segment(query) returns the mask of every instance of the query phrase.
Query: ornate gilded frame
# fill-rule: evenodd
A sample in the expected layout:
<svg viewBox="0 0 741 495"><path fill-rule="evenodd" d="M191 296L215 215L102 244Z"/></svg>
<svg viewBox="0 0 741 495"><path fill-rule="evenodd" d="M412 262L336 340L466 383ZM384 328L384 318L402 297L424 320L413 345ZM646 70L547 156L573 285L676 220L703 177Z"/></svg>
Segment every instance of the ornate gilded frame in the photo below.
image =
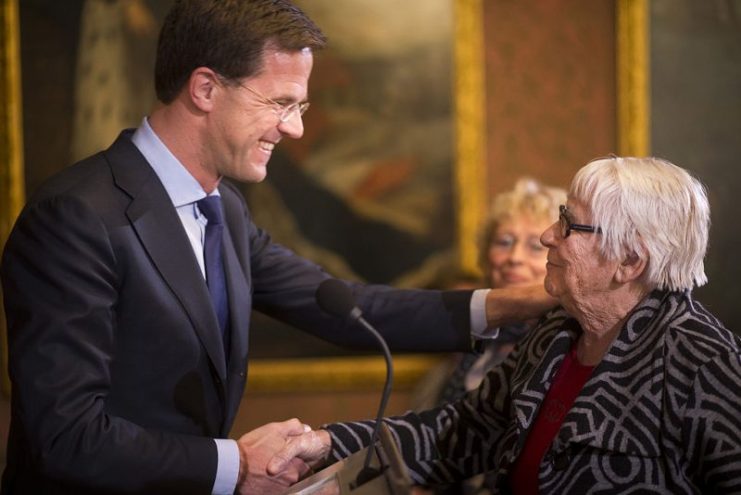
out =
<svg viewBox="0 0 741 495"><path fill-rule="evenodd" d="M455 107L454 120L456 155L455 172L457 224L457 242L460 266L464 272L475 274L478 270L476 246L469 241L475 238L484 218L487 195L485 177L487 173L485 150L485 134L486 130L484 58L483 0L454 0L454 62L455 72L453 92ZM639 156L649 154L650 109L649 104L649 17L648 0L616 0L617 104L618 154ZM300 375L302 388L306 383L310 389L323 390L327 388L349 390L362 386L380 388L386 373L381 358L344 359L334 360L309 360L299 366L291 361L268 361L251 365L250 384L253 390L286 390ZM415 356L395 359L395 366L404 375L399 386L411 384L437 361L433 358Z"/></svg>
<svg viewBox="0 0 741 495"><path fill-rule="evenodd" d="M482 24L483 0L454 0L456 20L454 44L456 74L454 83L456 147L455 177L457 198L458 224L457 240L461 267L467 273L478 273L476 245L469 241L475 238L484 218L487 193L485 189L487 172L485 150L486 117L485 113L484 32ZM622 155L641 156L649 153L650 112L649 99L649 0L615 0L616 48L618 153Z"/></svg>
<svg viewBox="0 0 741 495"><path fill-rule="evenodd" d="M0 247L4 245L13 223L24 202L23 144L21 110L20 59L18 7L17 0L2 0L0 11L0 95L2 101L0 108ZM2 379L0 385L4 394L9 393L10 385L7 372L7 345L4 312L0 303L0 336L2 340Z"/></svg>
<svg viewBox="0 0 741 495"><path fill-rule="evenodd" d="M465 272L474 273L478 272L475 248L469 240L474 238L484 216L486 173L484 83L484 31L482 23L483 0L453 0L455 20L454 35L455 72L453 92L455 107L456 160L455 167L456 202L458 223L457 234L460 265ZM616 0L618 132L619 154L644 155L649 152L650 115L649 110L649 9L647 0ZM3 50L0 59L0 90L3 103L0 114L0 242L3 244L24 201L21 107L18 0L2 0L0 41ZM303 390L356 390L368 387L379 388L386 376L382 358L357 358L316 359L261 361L251 364L250 390L294 390L298 385ZM435 357L407 356L396 360L397 386L410 385L437 361ZM3 363L7 363L7 345L5 341L5 317L0 322L3 344ZM2 389L7 394L9 387L6 368L3 364Z"/></svg>
<svg viewBox="0 0 741 495"><path fill-rule="evenodd" d="M616 0L617 101L618 105L617 119L618 139L618 151L621 156L644 156L650 154L650 34L649 30L650 16L648 0Z"/></svg>

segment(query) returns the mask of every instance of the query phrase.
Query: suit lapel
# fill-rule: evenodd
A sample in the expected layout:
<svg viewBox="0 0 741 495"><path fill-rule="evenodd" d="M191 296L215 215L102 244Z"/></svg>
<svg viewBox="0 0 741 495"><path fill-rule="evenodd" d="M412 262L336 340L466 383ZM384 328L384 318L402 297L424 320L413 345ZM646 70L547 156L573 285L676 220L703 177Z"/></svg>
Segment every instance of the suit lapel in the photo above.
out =
<svg viewBox="0 0 741 495"><path fill-rule="evenodd" d="M229 232L225 230L224 258L227 274L228 293L230 310L231 346L231 355L227 366L230 371L244 370L245 359L248 349L248 331L250 318L251 296L247 282L241 269Z"/></svg>
<svg viewBox="0 0 741 495"><path fill-rule="evenodd" d="M234 192L222 186L220 190L224 207L227 227L224 231L224 260L227 277L230 313L230 320L232 331L232 349L228 367L236 366L237 371L244 371L245 361L248 348L248 332L251 309L251 289L249 285L250 273L248 245L244 240L247 231L239 201L233 197Z"/></svg>
<svg viewBox="0 0 741 495"><path fill-rule="evenodd" d="M248 334L251 303L248 285L241 269L228 229L225 228L224 259L227 276L228 292L230 312L230 327L231 349L229 359L227 363L227 388L225 425L230 425L238 408L243 391L246 371L246 358L248 350Z"/></svg>
<svg viewBox="0 0 741 495"><path fill-rule="evenodd" d="M135 231L157 270L176 296L190 319L222 383L226 383L226 366L223 346L218 325L205 282L180 220L164 188L154 172L130 140L130 132L125 131L106 153L116 184L128 193L132 199L126 213Z"/></svg>
<svg viewBox="0 0 741 495"><path fill-rule="evenodd" d="M224 231L224 260L227 278L230 314L231 351L227 365L228 379L225 426L231 425L240 403L244 388L246 376L249 328L251 312L251 292L249 282L249 260L248 245L243 238L248 230L244 224L242 209L233 192L225 187L220 187L224 208L227 227Z"/></svg>

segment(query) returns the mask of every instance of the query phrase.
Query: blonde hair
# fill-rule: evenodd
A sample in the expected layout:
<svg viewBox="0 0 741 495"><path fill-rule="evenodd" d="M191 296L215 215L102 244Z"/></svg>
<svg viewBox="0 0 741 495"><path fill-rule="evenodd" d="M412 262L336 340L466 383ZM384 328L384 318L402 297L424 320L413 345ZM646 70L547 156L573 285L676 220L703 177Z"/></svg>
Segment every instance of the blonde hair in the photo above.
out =
<svg viewBox="0 0 741 495"><path fill-rule="evenodd" d="M498 194L493 200L486 220L479 237L479 266L486 271L488 264L488 252L492 237L502 223L511 218L522 215L535 219L542 219L553 222L558 221L558 205L566 203L566 191L562 188L547 186L532 178L522 176L515 184L513 189Z"/></svg>
<svg viewBox="0 0 741 495"><path fill-rule="evenodd" d="M652 157L641 158L612 156L593 160L577 172L571 184L570 196L588 205L593 215L592 223L602 228L601 243L602 254L609 259L620 260L633 253L647 258L646 282L653 287L675 291L691 289L695 285L700 286L707 282L703 260L707 250L710 222L710 209L704 186L685 170L664 159Z"/></svg>

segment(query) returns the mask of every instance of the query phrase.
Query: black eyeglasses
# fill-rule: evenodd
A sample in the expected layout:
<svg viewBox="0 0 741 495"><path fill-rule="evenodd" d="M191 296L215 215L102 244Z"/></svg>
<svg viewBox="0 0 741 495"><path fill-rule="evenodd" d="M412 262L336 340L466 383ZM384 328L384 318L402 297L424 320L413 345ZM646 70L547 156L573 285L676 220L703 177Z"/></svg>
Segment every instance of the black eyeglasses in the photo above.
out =
<svg viewBox="0 0 741 495"><path fill-rule="evenodd" d="M579 224L572 223L568 209L565 205L559 205L559 218L560 232L563 239L567 238L573 230L582 232L593 233L602 233L601 228L589 225Z"/></svg>

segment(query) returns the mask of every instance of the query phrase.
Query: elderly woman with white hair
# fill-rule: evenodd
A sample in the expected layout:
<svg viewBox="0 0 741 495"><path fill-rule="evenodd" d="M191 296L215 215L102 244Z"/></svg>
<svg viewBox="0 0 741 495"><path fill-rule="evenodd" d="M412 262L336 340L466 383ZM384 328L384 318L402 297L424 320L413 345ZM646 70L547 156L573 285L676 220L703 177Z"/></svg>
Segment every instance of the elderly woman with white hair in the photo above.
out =
<svg viewBox="0 0 741 495"><path fill-rule="evenodd" d="M702 262L708 245L709 207L703 186L686 171L662 159L609 157L590 162L575 175L566 205L560 206L560 218L540 238L549 251L545 289L561 303L519 344L504 363L490 371L481 386L458 401L427 411L386 419L416 484L442 484L493 469L495 476L494 492L573 494L657 493L676 494L741 493L741 339L728 330L692 296L691 289L707 282ZM274 470L296 455L311 461L335 461L368 444L374 422L334 423L291 440L273 460Z"/></svg>

